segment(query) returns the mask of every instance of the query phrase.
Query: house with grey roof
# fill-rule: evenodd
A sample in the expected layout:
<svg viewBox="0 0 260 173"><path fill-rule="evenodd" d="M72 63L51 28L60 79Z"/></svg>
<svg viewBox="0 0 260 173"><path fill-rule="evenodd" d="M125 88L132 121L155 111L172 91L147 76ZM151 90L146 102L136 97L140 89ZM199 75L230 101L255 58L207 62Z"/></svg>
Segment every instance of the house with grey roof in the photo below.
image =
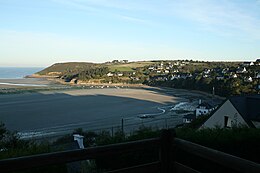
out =
<svg viewBox="0 0 260 173"><path fill-rule="evenodd" d="M255 65L260 65L260 59L258 59L255 61Z"/></svg>
<svg viewBox="0 0 260 173"><path fill-rule="evenodd" d="M183 122L184 124L188 124L191 123L195 118L196 120L196 115L194 114L186 114L188 115L184 115L183 118Z"/></svg>
<svg viewBox="0 0 260 173"><path fill-rule="evenodd" d="M202 102L201 100L199 100L199 104L196 109L195 112L196 118L199 116L208 114L209 113L214 110L214 105L213 107L210 103L206 102Z"/></svg>
<svg viewBox="0 0 260 173"><path fill-rule="evenodd" d="M213 128L217 126L221 127L222 128L229 128L233 126L246 125L244 126L255 128L260 128L260 95L253 95L251 96L235 96L230 98L223 102L223 103L219 108L214 111L208 119L201 127L202 128Z"/></svg>

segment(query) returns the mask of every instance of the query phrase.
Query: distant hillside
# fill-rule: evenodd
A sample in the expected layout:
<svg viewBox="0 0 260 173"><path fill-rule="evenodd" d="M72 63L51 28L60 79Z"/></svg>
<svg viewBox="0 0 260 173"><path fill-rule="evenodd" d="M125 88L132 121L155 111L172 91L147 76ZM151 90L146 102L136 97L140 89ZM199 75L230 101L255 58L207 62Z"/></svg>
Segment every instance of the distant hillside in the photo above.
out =
<svg viewBox="0 0 260 173"><path fill-rule="evenodd" d="M130 62L126 60L119 61L118 59L113 61L100 64L81 62L57 63L37 73L36 77L54 77L59 79L63 83L85 85L102 84L117 84L121 85L136 84L143 84L153 86L160 86L176 88L189 89L203 91L210 93L212 92L220 96L228 96L242 94L251 94L260 93L260 64L258 61L252 62L213 62L203 61L181 60L148 61Z"/></svg>
<svg viewBox="0 0 260 173"><path fill-rule="evenodd" d="M67 82L74 84L91 83L98 83L96 84L105 83L123 83L127 84L132 83L141 83L145 80L142 74L142 69L154 64L156 64L155 62L145 61L134 62L122 61L114 60L116 61L103 63L102 64L82 62L57 63L35 74L34 77L55 77ZM139 71L138 76L132 74L137 74L136 71Z"/></svg>
<svg viewBox="0 0 260 173"><path fill-rule="evenodd" d="M140 62L119 63L121 62L115 63L105 63L101 64L85 62L74 62L60 63L56 63L48 67L41 71L36 73L36 74L40 75L57 76L61 76L70 73L70 74L74 74L91 69L104 67L108 67L109 71L112 72L118 71L119 72L132 72L136 70L136 68L138 68L150 65L155 64L155 62L147 61L139 61Z"/></svg>
<svg viewBox="0 0 260 173"><path fill-rule="evenodd" d="M43 75L56 76L60 76L69 73L78 73L85 70L90 68L94 68L101 65L85 62L69 62L67 63L56 63L48 67L41 71L36 73L36 74Z"/></svg>

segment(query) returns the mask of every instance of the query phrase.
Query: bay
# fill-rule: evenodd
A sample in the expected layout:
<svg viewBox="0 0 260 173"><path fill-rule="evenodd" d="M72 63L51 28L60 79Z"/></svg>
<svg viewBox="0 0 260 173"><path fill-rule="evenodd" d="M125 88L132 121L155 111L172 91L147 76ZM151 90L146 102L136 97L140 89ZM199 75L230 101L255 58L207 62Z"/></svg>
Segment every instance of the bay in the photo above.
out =
<svg viewBox="0 0 260 173"><path fill-rule="evenodd" d="M0 67L0 79L21 79L28 75L31 75L37 72L43 70L41 69L45 69L42 67Z"/></svg>

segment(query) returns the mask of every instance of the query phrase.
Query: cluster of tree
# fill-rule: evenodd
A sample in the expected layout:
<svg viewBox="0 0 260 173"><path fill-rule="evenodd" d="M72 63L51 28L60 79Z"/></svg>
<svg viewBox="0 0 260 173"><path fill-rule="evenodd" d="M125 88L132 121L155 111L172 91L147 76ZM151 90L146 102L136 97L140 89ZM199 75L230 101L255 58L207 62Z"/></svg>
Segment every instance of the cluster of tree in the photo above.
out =
<svg viewBox="0 0 260 173"><path fill-rule="evenodd" d="M108 67L88 67L81 71L77 72L68 72L64 73L64 75L60 78L62 79L66 82L70 82L73 79L77 80L81 80L86 81L92 79L98 79L104 77L109 71Z"/></svg>
<svg viewBox="0 0 260 173"><path fill-rule="evenodd" d="M191 127L175 128L176 137L183 139L211 148L260 163L259 155L260 153L260 148L258 147L260 140L260 129L255 129L244 127L233 127L229 129L222 129L217 127L214 129L206 129L196 130ZM72 141L72 135L68 135L64 136L53 143L35 143L31 141L26 141L20 140L14 133L10 133L1 123L0 130L0 142L1 146L0 159L49 152L65 149L58 146L61 146ZM98 172L98 170L120 169L121 168L151 162L158 160L158 148L154 148L150 145L140 151L134 151L128 154L122 155L115 155L114 159L101 158L94 161L90 161L85 168L91 172ZM155 137L160 137L161 131L142 126L139 130L133 132L130 136L126 135L120 130L112 134L108 131L102 131L98 133L85 131L81 129L77 129L73 132L84 136L84 146L89 147L137 140ZM208 171L208 169L213 167L210 162L196 158L183 150L178 150L176 159L182 163L185 162L189 165L196 168L201 171ZM30 172L67 172L66 165L59 165L59 166L40 168L32 170ZM218 172L219 170L214 171Z"/></svg>
<svg viewBox="0 0 260 173"><path fill-rule="evenodd" d="M12 133L5 128L4 124L0 124L0 160L3 159L24 156L33 155L43 153L61 151L65 150L71 147L73 141L72 134L66 135L60 138L53 142L43 141L42 142L38 141L37 143L32 140L21 140L17 134L18 133ZM119 130L112 134L108 131L102 131L98 133L86 131L84 131L81 129L76 129L73 133L79 134L84 136L84 147L90 147L104 145L135 140L154 137L159 135L159 131L156 132L151 130L150 128L140 128L138 131L134 132L131 136L127 136ZM113 168L114 169L131 165L135 165L139 163L145 163L145 161L152 161L158 154L154 149L148 148L150 149L144 150L144 154L139 152L139 151L128 154L130 155L118 156L119 157L111 160L105 158L97 159L93 162L94 161L86 162L81 162L81 168L86 172L99 172L99 170L109 169ZM68 172L68 165L64 164L59 165L43 167L39 168L35 168L24 172L28 173L34 172L45 173L64 173ZM131 159L134 157L139 157L135 159Z"/></svg>
<svg viewBox="0 0 260 173"><path fill-rule="evenodd" d="M55 149L51 149L51 147L50 143L46 142L42 142L40 143L33 140L24 140L20 139L18 134L16 132L12 132L7 129L6 128L4 124L0 122L0 160L2 159L18 157L32 155L51 152L52 151L58 151ZM25 171L23 172L30 173L36 172L43 173L63 173L67 171L66 165L58 165L56 166L50 166L42 168L37 168L30 170Z"/></svg>
<svg viewBox="0 0 260 173"><path fill-rule="evenodd" d="M66 63L58 63L51 65L53 66L48 67L37 73L37 74L44 75L52 75L50 74L54 72L58 72L59 73L54 73L55 75L59 74L62 75L70 73L74 73L72 74L78 73L84 70L89 68L93 68L99 65L97 65L97 64L81 62L70 62Z"/></svg>
<svg viewBox="0 0 260 173"><path fill-rule="evenodd" d="M79 80L85 81L94 80L101 83L115 83L138 84L145 84L155 86L163 86L176 88L180 88L204 91L207 92L212 93L214 88L216 95L225 96L244 94L259 93L260 81L255 79L256 74L259 73L260 66L247 66L247 72L238 74L238 77L232 79L232 75L236 73L239 67L243 67L239 62L200 62L185 60L187 61L154 61L148 65L132 68L130 69L135 71L124 71L127 66L119 67L113 70L114 66L112 65L88 63L61 63L55 64L38 73L41 74L51 74L55 75L60 74L60 78L69 83L73 78L75 83ZM157 78L163 76L169 80L157 80ZM170 76L182 76L172 80ZM250 78L250 76L252 81L246 83L246 79ZM192 77L183 77L183 75L190 76ZM224 78L219 81L218 78ZM111 75L107 76L110 71ZM167 68L167 73L165 72ZM210 71L206 73L205 71ZM253 76L254 80L252 80Z"/></svg>
<svg viewBox="0 0 260 173"><path fill-rule="evenodd" d="M213 93L213 89L214 87L214 92L216 95L228 97L228 96L244 94L254 94L258 92L257 89L257 82L247 83L245 83L242 79L238 78L232 78L220 80L218 80L214 78L208 78L199 77L195 78L189 78L183 79L183 78L164 81L149 80L145 82L145 84L153 86L160 86L176 88L181 89L187 89L203 91L210 93Z"/></svg>
<svg viewBox="0 0 260 173"><path fill-rule="evenodd" d="M95 78L96 79L100 78L105 76L109 71L108 67L99 67L97 68L89 68L83 71L78 74L78 79L81 80L87 80Z"/></svg>
<svg viewBox="0 0 260 173"><path fill-rule="evenodd" d="M176 129L177 137L205 146L211 148L243 158L254 161L255 162L260 163L260 157L259 159L260 150L258 144L260 141L260 129L243 127L234 127L229 129L217 127L213 129L207 129L195 130L191 128L180 128ZM188 157L183 158L185 161Z"/></svg>
<svg viewBox="0 0 260 173"><path fill-rule="evenodd" d="M171 129L175 131L176 137L202 145L211 148L221 151L259 163L260 163L259 155L260 153L260 149L258 145L260 141L260 129L256 129L244 127L233 127L229 129L222 129L217 127L213 129L206 129L196 130L192 127L197 126L198 122L193 126ZM126 142L155 137L160 137L161 131L159 130L154 130L148 127L143 126L131 135L127 136L120 131L117 132L112 135L109 131L103 131L99 133L90 132L86 132L81 129L77 129L75 132L84 136L85 137L85 141L84 145L88 147L92 146L112 144L122 142ZM149 163L158 159L158 149L148 146L140 152L133 152L123 155L115 155L113 160L105 159L107 158L95 160L95 170L99 169L103 170L116 169L144 163ZM223 172L222 168L218 168L218 165L213 164L212 162L201 159L181 150L177 150L177 155L176 159L181 163L185 163L190 166L196 168L202 172L207 172L210 167L211 172ZM198 121L202 121L208 117L204 117ZM216 166L216 170L212 169Z"/></svg>

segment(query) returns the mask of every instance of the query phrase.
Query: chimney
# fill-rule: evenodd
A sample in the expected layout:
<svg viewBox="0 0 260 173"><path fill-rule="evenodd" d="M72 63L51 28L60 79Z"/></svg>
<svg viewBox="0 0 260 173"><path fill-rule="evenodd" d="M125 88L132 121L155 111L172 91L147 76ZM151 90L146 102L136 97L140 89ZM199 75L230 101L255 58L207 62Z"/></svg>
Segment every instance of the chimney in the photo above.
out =
<svg viewBox="0 0 260 173"><path fill-rule="evenodd" d="M200 98L199 100L199 104L200 106L202 102Z"/></svg>
<svg viewBox="0 0 260 173"><path fill-rule="evenodd" d="M77 141L78 144L80 149L84 149L83 138L85 137L78 134L74 134L73 137L74 137L74 141Z"/></svg>

